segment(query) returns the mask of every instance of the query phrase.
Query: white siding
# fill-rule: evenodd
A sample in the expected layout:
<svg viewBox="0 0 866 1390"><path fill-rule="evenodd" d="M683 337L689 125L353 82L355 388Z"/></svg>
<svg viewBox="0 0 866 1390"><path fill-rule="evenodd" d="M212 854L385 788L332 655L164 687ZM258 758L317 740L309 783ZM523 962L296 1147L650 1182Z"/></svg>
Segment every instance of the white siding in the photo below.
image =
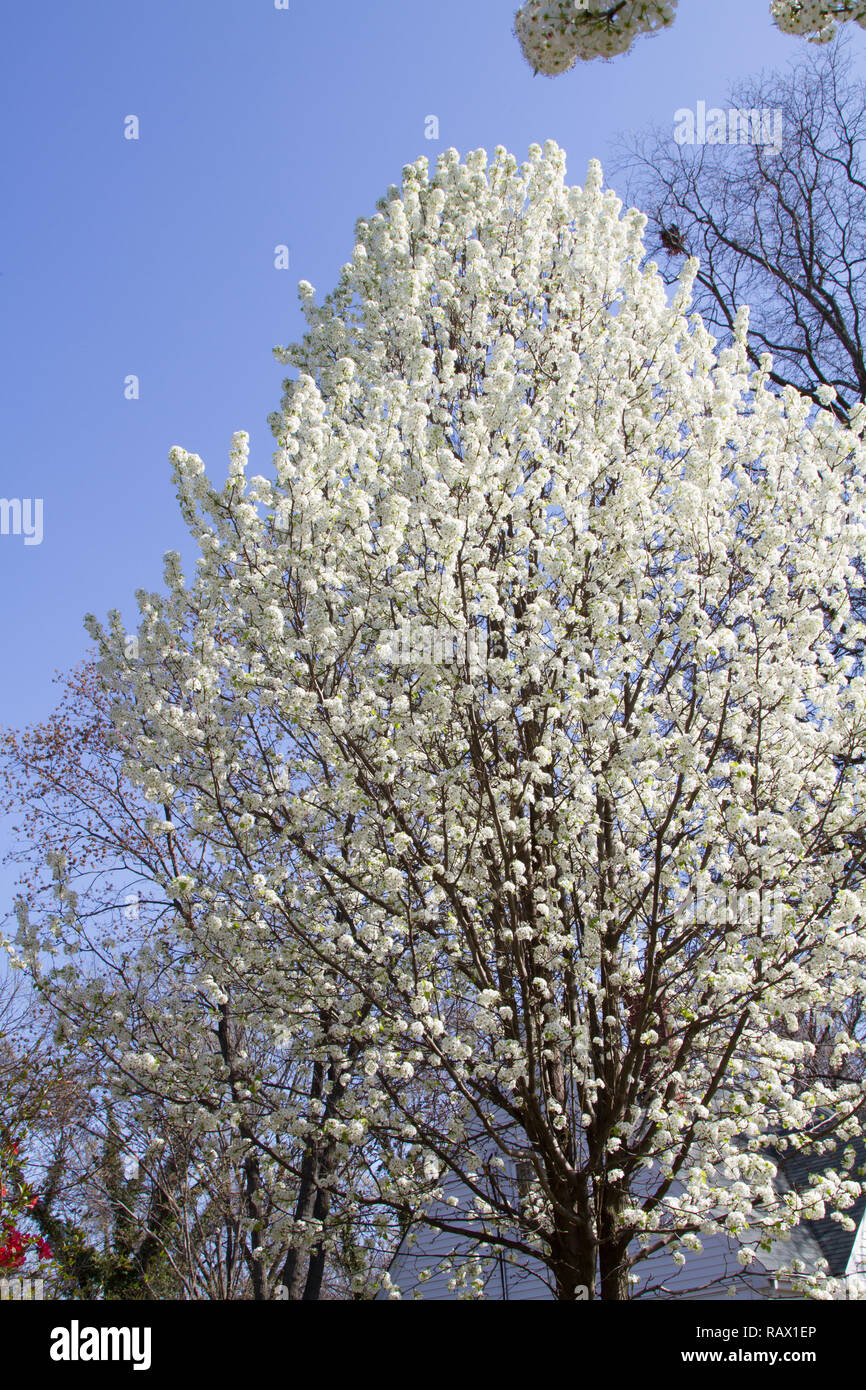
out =
<svg viewBox="0 0 866 1390"><path fill-rule="evenodd" d="M859 1299L866 1299L866 1214L864 1214L854 1240L850 1256L846 1268L846 1277L848 1297Z"/></svg>
<svg viewBox="0 0 866 1390"><path fill-rule="evenodd" d="M784 1300L801 1298L782 1280L776 1281L773 1271L794 1255L802 1259L808 1269L821 1253L805 1225L796 1228L790 1241L777 1244L767 1256L744 1269L737 1259L738 1244L720 1235L702 1237L704 1247L700 1253L686 1252L686 1265L680 1268L666 1249L639 1262L634 1271L639 1280L632 1297L701 1301L726 1300L732 1283L736 1290L734 1298L740 1301ZM455 1300L462 1295L452 1286L456 1269L466 1271L472 1258L472 1244L454 1234L419 1225L401 1246L389 1270L390 1278L404 1298L420 1297L426 1300ZM548 1274L541 1262L504 1252L480 1259L485 1300L546 1301L554 1298ZM430 1214L454 1222L456 1211L441 1203ZM866 1270L866 1221L861 1228L861 1256ZM457 1191L461 1184L452 1178L447 1185ZM451 1269L440 1267L450 1261Z"/></svg>

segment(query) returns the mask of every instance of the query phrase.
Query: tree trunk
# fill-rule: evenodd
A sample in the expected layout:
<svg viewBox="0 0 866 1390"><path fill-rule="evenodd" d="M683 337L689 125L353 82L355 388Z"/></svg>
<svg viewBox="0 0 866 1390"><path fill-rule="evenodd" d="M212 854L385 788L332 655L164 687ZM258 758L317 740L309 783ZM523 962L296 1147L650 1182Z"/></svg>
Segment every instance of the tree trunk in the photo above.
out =
<svg viewBox="0 0 866 1390"><path fill-rule="evenodd" d="M303 1296L303 1301L316 1301L320 1299L326 1258L324 1242L320 1242L311 1253ZM326 1189L318 1187L313 1215L315 1219L325 1222L330 1210L330 1195Z"/></svg>
<svg viewBox="0 0 866 1390"><path fill-rule="evenodd" d="M629 1235L623 1232L621 1226L621 1213L625 1198L622 1193L605 1188L602 1195L602 1204L599 1222L599 1254L600 1296L603 1301L621 1301L630 1298L627 1257Z"/></svg>
<svg viewBox="0 0 866 1390"><path fill-rule="evenodd" d="M554 1216L555 1227L551 1242L551 1269L556 1282L556 1297L558 1301L575 1301L578 1297L592 1300L596 1299L596 1240L589 1214L588 1190L585 1182L581 1182L576 1197L573 1191L553 1193L555 1201Z"/></svg>

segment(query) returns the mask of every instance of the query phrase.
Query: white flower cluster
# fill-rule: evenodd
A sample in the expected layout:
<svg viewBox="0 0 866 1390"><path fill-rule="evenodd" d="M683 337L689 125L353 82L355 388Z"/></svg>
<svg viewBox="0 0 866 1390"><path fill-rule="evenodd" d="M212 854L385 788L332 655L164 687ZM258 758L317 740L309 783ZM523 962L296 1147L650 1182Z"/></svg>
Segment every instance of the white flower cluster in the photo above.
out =
<svg viewBox="0 0 866 1390"><path fill-rule="evenodd" d="M807 37L814 42L828 42L835 36L839 24L846 21L856 22L860 27L866 27L866 4L861 0L815 0L772 0L771 13L774 21L783 32Z"/></svg>
<svg viewBox="0 0 866 1390"><path fill-rule="evenodd" d="M653 31L671 24L675 17L677 0L626 0L626 4L613 6L606 0L528 0L515 15L515 31L525 56L535 71L552 76L569 70L577 59L610 58L627 51L639 34Z"/></svg>
<svg viewBox="0 0 866 1390"><path fill-rule="evenodd" d="M525 57L535 71L551 76L566 72L579 60L613 57L628 51L640 35L653 33L674 23L678 0L628 0L615 4L608 0L527 0L515 14L515 31ZM787 33L805 36L816 43L832 40L839 23L850 20L866 27L866 5L860 0L777 0L771 0L771 15L778 27Z"/></svg>

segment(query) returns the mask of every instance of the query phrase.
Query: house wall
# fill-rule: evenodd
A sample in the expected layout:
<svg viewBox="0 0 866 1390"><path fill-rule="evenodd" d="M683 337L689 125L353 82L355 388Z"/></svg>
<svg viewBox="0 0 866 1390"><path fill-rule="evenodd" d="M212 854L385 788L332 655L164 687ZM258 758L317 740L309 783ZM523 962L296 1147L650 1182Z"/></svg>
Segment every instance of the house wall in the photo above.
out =
<svg viewBox="0 0 866 1390"><path fill-rule="evenodd" d="M801 1298L782 1280L775 1280L772 1270L795 1254L809 1265L820 1253L807 1229L800 1227L794 1232L794 1241L776 1245L765 1266L756 1260L745 1270L736 1257L740 1246L721 1235L705 1236L701 1253L686 1252L686 1265L679 1267L668 1250L660 1251L640 1262L633 1272L640 1277L631 1297L702 1301L727 1300L733 1284L736 1301L788 1300ZM388 1275L403 1297L430 1300L454 1300L468 1295L454 1286L455 1272L466 1272L474 1256L473 1243L446 1232L418 1226L402 1244L391 1265ZM540 1261L506 1253L494 1254L479 1261L485 1300L549 1301L554 1298L550 1277ZM465 1211L469 1193L453 1176L445 1186L452 1189ZM431 1215L454 1222L457 1212L442 1202L431 1209ZM383 1290L377 1298L394 1297ZM866 1243L862 1244L862 1257L866 1262Z"/></svg>
<svg viewBox="0 0 866 1390"><path fill-rule="evenodd" d="M791 1290L790 1282L776 1272L795 1258L801 1260L806 1270L814 1270L823 1253L807 1221L795 1227L787 1240L777 1242L745 1269L736 1258L741 1246L724 1235L702 1236L703 1248L699 1253L687 1251L685 1266L676 1265L670 1250L662 1250L640 1261L632 1272L638 1276L632 1298L707 1301L734 1299L738 1301L803 1300L803 1294ZM419 1224L398 1249L389 1270L390 1280L404 1298L452 1300L472 1295L468 1279L462 1279L473 1261L477 1262L485 1300L548 1301L555 1297L550 1275L539 1260L507 1252L493 1252L478 1261L475 1242ZM457 1208L443 1200L431 1209L431 1216L459 1225L461 1214L472 1211L472 1193L453 1172L443 1181L443 1196L457 1198ZM848 1269L848 1297L866 1298L866 1216L853 1243ZM503 1115L501 1129L519 1151L519 1135ZM485 1164L502 1152L493 1146L485 1156L479 1144L479 1160ZM775 1181L782 1192L788 1183L780 1170ZM674 1181L670 1195L681 1195L683 1188ZM502 1181L515 1183L514 1172ZM396 1296L383 1290L376 1297Z"/></svg>
<svg viewBox="0 0 866 1390"><path fill-rule="evenodd" d="M847 1296L852 1298L866 1299L866 1217L863 1218L856 1234L846 1269Z"/></svg>

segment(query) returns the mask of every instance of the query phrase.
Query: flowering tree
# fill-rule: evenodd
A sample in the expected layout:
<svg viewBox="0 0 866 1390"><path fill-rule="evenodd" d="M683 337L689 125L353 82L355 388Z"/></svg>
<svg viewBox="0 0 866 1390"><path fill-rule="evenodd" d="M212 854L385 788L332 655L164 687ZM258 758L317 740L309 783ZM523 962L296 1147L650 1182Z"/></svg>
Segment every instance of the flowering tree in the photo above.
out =
<svg viewBox="0 0 866 1390"><path fill-rule="evenodd" d="M866 814L854 775L866 741L865 685L836 647L841 624L855 625L845 584L864 547L862 408L845 423L749 365L744 312L725 352L687 311L696 264L688 262L672 302L641 244L646 219L605 191L595 162L582 189L564 184L564 155L551 143L521 166L503 150L415 163L365 222L336 292L319 305L302 282L309 333L280 357L298 368L274 417L276 478L248 477L246 437L236 436L226 485L211 484L197 455L172 451L179 498L201 555L193 581L169 555L165 594L142 594L137 662L116 616L105 630L92 620L123 770L162 811L150 828L170 846L178 824L200 852L170 886L176 906L151 969L195 938L210 967L194 978L217 1012L232 1005L319 1068L320 1088L304 1115L275 1107L265 1133L253 1123L268 1085L240 1040L226 1065L239 1143L280 1166L278 1136L290 1127L309 1140L304 1171L322 1244L335 1240L331 1199L347 1222L386 1209L542 1264L558 1297L626 1298L640 1260L665 1244L682 1259L708 1231L730 1235L747 1265L759 1243L856 1196L857 1182L830 1169L813 1192L778 1194L770 1149L808 1145L815 1123L845 1137L861 1122L860 1081L792 1085L813 1044L796 1034L798 1015L822 999L842 1009L866 984L861 889ZM208 1085L220 1074L199 1052L192 1008L146 1015L160 1051L127 1045L126 1062L207 1124ZM49 931L22 924L20 958L55 949L75 911L68 904ZM519 1159L532 1173L518 1197L501 1176ZM68 966L54 963L51 987L70 990Z"/></svg>
<svg viewBox="0 0 866 1390"><path fill-rule="evenodd" d="M136 781L125 777L110 718L110 698L89 661L65 679L58 707L45 722L22 731L6 730L0 740L1 804L18 818L20 846L7 857L20 868L19 943L35 948L29 958L32 978L54 1017L55 1041L70 1056L87 1075L54 1138L34 1218L56 1249L66 1292L81 1297L183 1296L190 1298L318 1298L363 1281L371 1254L354 1206L348 1227L340 1190L342 1157L330 1125L339 1108L339 1090L328 1089L329 1059L317 1060L307 1043L317 1015L303 998L296 1018L292 956L275 938L270 967L279 982L279 998L269 1000L266 975L250 987L240 970L236 924L265 911L243 850L236 874L228 869L234 821L206 836L178 796L149 804ZM203 890L209 872L218 882L228 917L217 934L195 911L187 890L195 881ZM327 1249L320 1236L326 1223L334 1231ZM131 646L125 645L122 662L129 670Z"/></svg>
<svg viewBox="0 0 866 1390"><path fill-rule="evenodd" d="M629 50L637 38L671 25L675 19L678 0L526 0L515 15L515 31L525 57L535 71L554 76L570 69L576 61L612 57ZM827 42L834 36L840 23L850 20L866 28L866 4L861 0L770 0L770 14L782 32L805 36L814 42Z"/></svg>

